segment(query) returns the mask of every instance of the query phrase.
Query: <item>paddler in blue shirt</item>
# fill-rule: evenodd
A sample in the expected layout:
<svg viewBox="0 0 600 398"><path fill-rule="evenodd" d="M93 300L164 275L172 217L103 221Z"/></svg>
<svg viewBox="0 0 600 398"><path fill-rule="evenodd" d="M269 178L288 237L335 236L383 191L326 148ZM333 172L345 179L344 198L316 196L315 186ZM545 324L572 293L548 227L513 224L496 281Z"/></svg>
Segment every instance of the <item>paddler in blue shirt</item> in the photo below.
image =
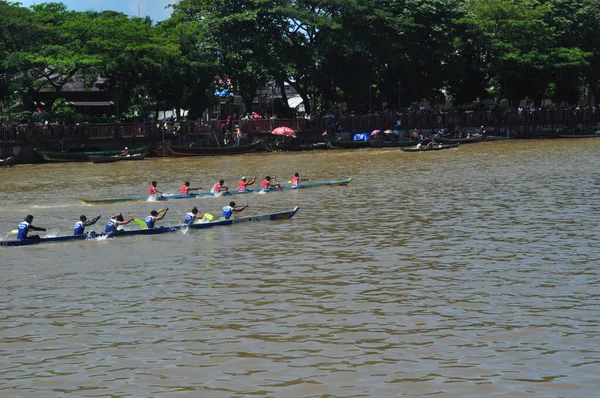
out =
<svg viewBox="0 0 600 398"><path fill-rule="evenodd" d="M185 214L184 223L187 225L192 224L197 220L201 219L204 217L204 213L198 211L197 207L194 207L190 212Z"/></svg>
<svg viewBox="0 0 600 398"><path fill-rule="evenodd" d="M36 235L28 236L29 230L38 231L46 231L45 228L36 227L31 224L34 217L31 215L27 215L23 222L18 225L18 232L17 239L21 240L32 239L40 239L40 235Z"/></svg>
<svg viewBox="0 0 600 398"><path fill-rule="evenodd" d="M101 217L101 215L99 215L91 220L88 221L86 216L85 215L81 215L80 217L80 221L76 222L74 226L74 235L83 235L85 231L85 227L90 226L96 223Z"/></svg>
<svg viewBox="0 0 600 398"><path fill-rule="evenodd" d="M145 221L148 228L151 229L155 227L155 222L160 220L163 219L169 209L165 208L157 212L156 210L152 210L149 216L146 217Z"/></svg>
<svg viewBox="0 0 600 398"><path fill-rule="evenodd" d="M248 207L248 205L236 206L235 202L231 201L228 206L223 207L223 210L221 216L222 219L230 219L232 215L233 212L238 212L242 211Z"/></svg>
<svg viewBox="0 0 600 398"><path fill-rule="evenodd" d="M122 225L126 225L135 219L131 218L126 221L125 221L123 216L124 215L120 214L110 218L108 223L105 229L105 233L109 233L116 232L118 231L118 227Z"/></svg>

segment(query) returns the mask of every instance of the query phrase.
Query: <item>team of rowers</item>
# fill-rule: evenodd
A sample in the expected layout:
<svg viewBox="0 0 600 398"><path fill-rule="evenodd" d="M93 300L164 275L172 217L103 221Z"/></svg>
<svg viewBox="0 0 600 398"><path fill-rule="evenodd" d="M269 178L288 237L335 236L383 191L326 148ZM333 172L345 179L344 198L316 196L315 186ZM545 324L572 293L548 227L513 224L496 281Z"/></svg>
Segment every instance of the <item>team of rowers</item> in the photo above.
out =
<svg viewBox="0 0 600 398"><path fill-rule="evenodd" d="M266 176L261 184L261 190L279 189L283 189L282 185L277 181L276 176ZM238 188L237 192L246 192L249 186L253 185L256 181L257 177L246 178L248 177L242 177L238 183ZM228 192L230 188L226 185L224 180L220 180L211 188L211 192L216 195L222 192ZM190 181L186 181L183 186L179 190L180 194L184 196L193 194L191 191L196 191L202 189L202 187L191 187ZM160 197L164 193L158 190L156 181L152 181L151 186L149 187L147 192L149 197ZM297 188L301 181L308 181L308 179L300 178L299 173L295 173L292 177L290 181L292 188Z"/></svg>
<svg viewBox="0 0 600 398"><path fill-rule="evenodd" d="M134 221L144 228L155 228L156 222L162 220L170 209L166 208L158 211L153 209L147 217L142 221L134 218L125 219L121 213L110 218L105 228L104 233L112 233L121 230L122 226L126 225ZM21 240L30 239L39 239L40 235L29 235L29 231L46 231L46 228L36 227L32 225L33 215L27 215L24 220L18 225L17 234L17 239ZM207 213L200 212L195 206L190 212L185 214L184 220L184 224L192 224L198 222L213 220L213 216ZM85 215L81 215L79 220L74 224L74 235L84 235L86 227L93 225L101 218L100 214L89 221ZM242 205L237 205L232 200L228 205L223 207L221 215L221 219L230 219L233 213L242 211L248 207L248 204ZM277 182L276 177L266 176L261 185L261 190L274 189L272 188L282 189L281 184ZM247 178L243 176L238 184L238 191L243 192L251 185L255 183L257 177ZM215 193L224 192L228 191L228 187L225 185L224 180L221 180L214 185L211 191ZM191 188L190 184L187 180L180 189L181 195L189 195L190 191L202 189L201 187ZM153 180L148 190L148 196L158 196L163 194L157 190L157 182ZM291 179L292 187L296 188L301 181L306 181L309 179L301 179L297 172Z"/></svg>

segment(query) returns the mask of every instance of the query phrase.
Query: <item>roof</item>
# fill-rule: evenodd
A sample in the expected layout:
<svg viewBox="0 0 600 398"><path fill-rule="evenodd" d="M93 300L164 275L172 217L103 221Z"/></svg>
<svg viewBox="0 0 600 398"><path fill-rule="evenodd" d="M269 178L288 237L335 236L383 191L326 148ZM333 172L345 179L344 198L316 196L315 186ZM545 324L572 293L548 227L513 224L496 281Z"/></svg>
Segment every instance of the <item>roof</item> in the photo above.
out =
<svg viewBox="0 0 600 398"><path fill-rule="evenodd" d="M298 107L302 102L303 104L303 99L300 97L291 97L293 98L288 98L288 105L290 108L294 108Z"/></svg>

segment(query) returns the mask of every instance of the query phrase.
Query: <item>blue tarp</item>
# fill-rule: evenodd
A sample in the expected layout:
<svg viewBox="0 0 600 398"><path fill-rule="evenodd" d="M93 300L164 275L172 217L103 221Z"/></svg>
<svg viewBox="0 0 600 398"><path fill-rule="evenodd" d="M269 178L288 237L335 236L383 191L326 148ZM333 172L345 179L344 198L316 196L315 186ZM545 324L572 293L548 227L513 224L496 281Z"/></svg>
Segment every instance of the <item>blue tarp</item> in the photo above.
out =
<svg viewBox="0 0 600 398"><path fill-rule="evenodd" d="M370 137L370 133L361 133L359 134L355 134L353 138L353 141L368 141Z"/></svg>
<svg viewBox="0 0 600 398"><path fill-rule="evenodd" d="M233 97L234 95L233 91L232 91L225 89L221 90L217 89L215 91L215 95L219 97Z"/></svg>

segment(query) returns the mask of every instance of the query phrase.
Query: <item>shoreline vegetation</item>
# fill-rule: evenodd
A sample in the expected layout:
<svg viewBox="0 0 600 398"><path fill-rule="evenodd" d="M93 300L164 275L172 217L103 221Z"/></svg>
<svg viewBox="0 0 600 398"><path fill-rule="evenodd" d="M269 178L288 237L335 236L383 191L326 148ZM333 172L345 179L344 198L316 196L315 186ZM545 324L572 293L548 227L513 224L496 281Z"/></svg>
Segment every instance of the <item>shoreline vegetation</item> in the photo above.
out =
<svg viewBox="0 0 600 398"><path fill-rule="evenodd" d="M210 120L255 113L292 119L299 110L289 106L287 89L299 98L307 115L390 113L394 111L458 109L467 110L510 110L551 107L570 109L578 105L593 108L595 99L600 97L600 2L593 0L408 0L401 2L374 2L369 0L304 2L250 0L230 3L217 0L182 0L175 4L170 18L159 22L111 11L74 12L61 3L41 3L28 8L2 0L0 4L0 99L3 121L75 124L79 122L157 120L161 110L173 110L177 120L199 120L210 109Z"/></svg>

